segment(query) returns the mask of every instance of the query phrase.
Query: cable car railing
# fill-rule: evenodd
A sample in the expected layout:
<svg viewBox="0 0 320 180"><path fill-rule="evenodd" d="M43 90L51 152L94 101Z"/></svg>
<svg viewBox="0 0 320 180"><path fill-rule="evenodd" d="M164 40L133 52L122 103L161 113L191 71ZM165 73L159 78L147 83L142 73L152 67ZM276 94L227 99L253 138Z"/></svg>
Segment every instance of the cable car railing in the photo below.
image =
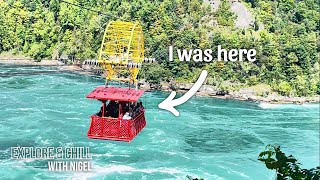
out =
<svg viewBox="0 0 320 180"><path fill-rule="evenodd" d="M101 117L94 115L91 116L91 122L90 127L88 131L88 136L93 138L97 138L99 137L103 139L121 139L127 141L131 141L133 138L135 136L145 127L146 123L144 115L145 111L146 110L142 110L133 119L129 120L121 118L105 117Z"/></svg>

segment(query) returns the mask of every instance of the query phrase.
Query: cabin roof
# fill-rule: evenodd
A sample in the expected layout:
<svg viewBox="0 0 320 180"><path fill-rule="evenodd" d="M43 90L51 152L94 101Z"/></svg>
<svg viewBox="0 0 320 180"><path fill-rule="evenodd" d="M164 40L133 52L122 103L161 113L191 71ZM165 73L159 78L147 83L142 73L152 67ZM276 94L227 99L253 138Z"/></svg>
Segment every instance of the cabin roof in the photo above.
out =
<svg viewBox="0 0 320 180"><path fill-rule="evenodd" d="M91 99L104 100L124 101L129 102L135 102L141 97L144 92L143 90L139 90L126 88L112 87L108 87L100 86L102 87L98 87L88 94L86 97Z"/></svg>

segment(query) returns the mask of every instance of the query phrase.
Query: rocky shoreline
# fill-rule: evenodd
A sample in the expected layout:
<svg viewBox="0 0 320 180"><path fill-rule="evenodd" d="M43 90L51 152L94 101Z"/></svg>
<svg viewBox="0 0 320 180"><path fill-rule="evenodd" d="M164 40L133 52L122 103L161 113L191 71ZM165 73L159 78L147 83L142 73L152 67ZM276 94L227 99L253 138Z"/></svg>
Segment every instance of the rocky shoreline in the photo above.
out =
<svg viewBox="0 0 320 180"><path fill-rule="evenodd" d="M202 85L202 86L197 93L196 96L200 96L216 98L225 99L234 99L244 101L261 102L275 104L292 104L315 103L320 103L320 97L319 95L311 97L292 97L282 96L275 92L272 92L267 95L262 96L252 88L248 87L249 88L242 88L236 91L224 92L217 90L217 87L208 85ZM179 93L184 93L188 91L193 85L192 83L176 83L178 84L163 83L159 86L155 87L150 86L147 82L140 82L141 85L140 88L146 90L158 90L170 92L175 91Z"/></svg>
<svg viewBox="0 0 320 180"><path fill-rule="evenodd" d="M245 101L261 102L277 104L291 104L316 103L320 103L320 97L319 95L311 97L292 97L282 96L270 90L267 94L265 93L258 92L253 88L250 87L246 88L241 88L235 91L224 92L218 91L217 87L209 85L203 85L197 93L196 95L199 96L226 99L233 99ZM55 60L43 60L39 62L36 62L30 59L0 59L0 64L23 65L27 65L56 67L59 71L70 72L88 75L101 75L101 71L99 69L95 69L89 66L75 65L67 65L59 61ZM151 85L147 82L145 80L141 80L139 83L140 88L149 91L155 90L166 91L170 92L173 91L184 93L188 91L192 87L192 83L163 82L158 85Z"/></svg>

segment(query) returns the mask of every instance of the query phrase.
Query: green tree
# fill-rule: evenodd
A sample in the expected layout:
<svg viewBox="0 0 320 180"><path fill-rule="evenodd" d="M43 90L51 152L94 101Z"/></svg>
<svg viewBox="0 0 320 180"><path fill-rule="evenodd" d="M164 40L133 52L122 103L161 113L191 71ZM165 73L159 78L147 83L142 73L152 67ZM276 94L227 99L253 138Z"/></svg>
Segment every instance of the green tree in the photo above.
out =
<svg viewBox="0 0 320 180"><path fill-rule="evenodd" d="M258 160L264 162L267 168L276 171L276 176L277 180L292 179L318 180L320 179L320 166L307 170L309 169L303 169L299 166L301 165L296 158L295 158L291 155L287 156L281 151L280 146L271 145L267 145L264 151L259 154Z"/></svg>
<svg viewBox="0 0 320 180"><path fill-rule="evenodd" d="M281 94L286 96L290 95L291 91L292 93L292 88L288 82L284 81L280 81L279 85L278 85L277 89L280 93Z"/></svg>

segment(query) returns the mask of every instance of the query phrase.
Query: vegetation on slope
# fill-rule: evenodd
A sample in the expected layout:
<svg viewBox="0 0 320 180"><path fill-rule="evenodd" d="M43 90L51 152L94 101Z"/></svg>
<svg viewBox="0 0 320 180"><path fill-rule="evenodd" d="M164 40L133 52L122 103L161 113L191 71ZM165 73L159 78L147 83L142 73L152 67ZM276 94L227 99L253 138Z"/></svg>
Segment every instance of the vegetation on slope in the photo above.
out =
<svg viewBox="0 0 320 180"><path fill-rule="evenodd" d="M233 21L236 17L231 11L227 1L223 0L218 11L212 13L210 6L204 5L202 0L160 0L156 1L138 0L131 1L127 0L120 1L116 0L107 1L99 0L67 0L69 2L101 12L97 13L65 3L60 0L0 0L0 52L13 50L17 52L21 52L38 60L45 58L56 58L62 54L66 54L70 57L82 60L96 58L106 25L110 20L138 21L142 24L145 35L146 56L156 58L159 63L155 65L145 65L140 76L153 83L175 79L179 81L190 82L194 81L202 69L207 69L209 73L208 84L215 85L227 80L237 84L255 85L263 83L269 85L283 95L307 96L316 94L320 94L319 65L319 56L320 44L318 39L320 11L317 0L298 1L246 0L256 15L256 21L253 27L245 30L235 28ZM192 48L212 49L216 53L218 44L227 49L240 48L255 48L258 52L256 62L226 62L223 67L218 62L204 63L187 62L180 63L175 56L175 62L168 62L168 48L169 44L179 49ZM219 25L214 26L209 24L213 18ZM264 30L257 30L260 21L264 26Z"/></svg>

